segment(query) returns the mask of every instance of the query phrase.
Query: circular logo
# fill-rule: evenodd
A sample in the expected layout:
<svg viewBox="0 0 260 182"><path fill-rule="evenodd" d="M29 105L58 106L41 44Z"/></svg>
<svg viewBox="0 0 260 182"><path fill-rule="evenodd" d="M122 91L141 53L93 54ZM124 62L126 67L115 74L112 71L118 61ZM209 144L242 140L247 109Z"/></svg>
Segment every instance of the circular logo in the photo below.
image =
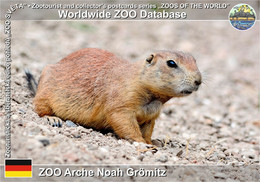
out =
<svg viewBox="0 0 260 182"><path fill-rule="evenodd" d="M229 14L229 18L230 22L234 28L238 29L239 30L245 30L249 29L255 24L256 16L255 10L249 5L247 4L237 4L239 5L235 5L231 10Z"/></svg>

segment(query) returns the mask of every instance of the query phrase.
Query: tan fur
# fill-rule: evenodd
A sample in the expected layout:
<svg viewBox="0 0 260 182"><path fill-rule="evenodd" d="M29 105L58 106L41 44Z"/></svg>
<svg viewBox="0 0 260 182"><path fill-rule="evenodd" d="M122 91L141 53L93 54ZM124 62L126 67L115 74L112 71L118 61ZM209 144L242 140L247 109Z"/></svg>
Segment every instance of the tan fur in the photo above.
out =
<svg viewBox="0 0 260 182"><path fill-rule="evenodd" d="M133 140L139 142L145 142L151 144L151 137L155 121L159 115L163 104L173 97L186 96L180 92L184 89L195 91L199 88L193 84L195 80L201 81L201 76L196 65L195 59L186 53L178 52L163 51L152 54L152 59L150 63L145 60L132 63L117 57L113 54L104 50L92 48L86 48L73 53L66 57L56 64L46 66L41 75L37 92L34 101L35 111L41 116L54 115L64 120L70 120L82 125L99 129L112 129L119 137ZM178 69L167 67L166 60L173 60L179 65Z"/></svg>

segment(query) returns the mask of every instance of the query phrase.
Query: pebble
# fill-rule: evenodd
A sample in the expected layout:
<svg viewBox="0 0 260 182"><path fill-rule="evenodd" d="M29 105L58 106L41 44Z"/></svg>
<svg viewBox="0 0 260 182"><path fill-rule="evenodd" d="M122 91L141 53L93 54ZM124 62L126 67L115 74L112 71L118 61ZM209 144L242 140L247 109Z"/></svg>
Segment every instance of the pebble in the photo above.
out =
<svg viewBox="0 0 260 182"><path fill-rule="evenodd" d="M81 128L81 132L83 133L90 134L93 130L88 129L84 128L78 127Z"/></svg>
<svg viewBox="0 0 260 182"><path fill-rule="evenodd" d="M59 157L54 157L53 159L56 165L57 164L62 164L63 162L61 158Z"/></svg>
<svg viewBox="0 0 260 182"><path fill-rule="evenodd" d="M181 144L180 143L175 141L171 141L170 143L170 147L173 148L181 147Z"/></svg>
<svg viewBox="0 0 260 182"><path fill-rule="evenodd" d="M71 130L71 135L76 138L81 138L80 132L76 130L72 131Z"/></svg>
<svg viewBox="0 0 260 182"><path fill-rule="evenodd" d="M221 152L219 153L218 154L218 158L221 159L225 159L226 157L225 153Z"/></svg>
<svg viewBox="0 0 260 182"><path fill-rule="evenodd" d="M145 156L144 154L140 154L137 158L138 160L143 161L143 160Z"/></svg>
<svg viewBox="0 0 260 182"><path fill-rule="evenodd" d="M107 132L107 136L113 136L113 133L109 132L108 134ZM119 141L121 141L120 139Z"/></svg>
<svg viewBox="0 0 260 182"><path fill-rule="evenodd" d="M209 143L207 142L201 142L199 145L201 150L207 151L206 150L208 149Z"/></svg>
<svg viewBox="0 0 260 182"><path fill-rule="evenodd" d="M231 151L230 150L226 150L225 152L224 150L224 154L227 156L231 156Z"/></svg>
<svg viewBox="0 0 260 182"><path fill-rule="evenodd" d="M39 125L37 126L41 129L40 130L47 134L47 133L51 133L50 132L49 126L45 125Z"/></svg>
<svg viewBox="0 0 260 182"><path fill-rule="evenodd" d="M247 158L254 159L255 157L254 150L250 149L252 150L246 150L241 152L241 155L246 157Z"/></svg>
<svg viewBox="0 0 260 182"><path fill-rule="evenodd" d="M152 141L153 145L157 146L158 147L163 147L164 144L163 144L161 140L155 139L157 140L154 140Z"/></svg>
<svg viewBox="0 0 260 182"><path fill-rule="evenodd" d="M164 113L169 116L174 113L176 112L171 108L169 106L168 108L164 108L163 110L163 114Z"/></svg>
<svg viewBox="0 0 260 182"><path fill-rule="evenodd" d="M15 120L16 120L20 117L17 115L12 115L12 119Z"/></svg>
<svg viewBox="0 0 260 182"><path fill-rule="evenodd" d="M102 147L100 147L96 153L97 154L95 154L98 158L103 159L107 158L109 156L109 152L106 148Z"/></svg>
<svg viewBox="0 0 260 182"><path fill-rule="evenodd" d="M239 126L234 122L232 122L231 125L232 128L237 128Z"/></svg>
<svg viewBox="0 0 260 182"><path fill-rule="evenodd" d="M217 173L213 176L216 178L225 179L227 177L226 174L218 172L219 173Z"/></svg>
<svg viewBox="0 0 260 182"><path fill-rule="evenodd" d="M209 99L203 99L202 102L204 105L209 105L213 102Z"/></svg>
<svg viewBox="0 0 260 182"><path fill-rule="evenodd" d="M49 139L45 136L41 135L37 135L36 134L35 139L42 143L43 146L46 146L50 144L50 143Z"/></svg>
<svg viewBox="0 0 260 182"><path fill-rule="evenodd" d="M145 154L145 155L150 157L154 155L153 154L151 151L147 151Z"/></svg>
<svg viewBox="0 0 260 182"><path fill-rule="evenodd" d="M41 133L41 129L39 127L35 127L31 129L30 129L28 133L28 136L34 136Z"/></svg>
<svg viewBox="0 0 260 182"><path fill-rule="evenodd" d="M233 133L232 132L228 127L222 127L220 130L219 136L220 138L232 136Z"/></svg>
<svg viewBox="0 0 260 182"><path fill-rule="evenodd" d="M69 120L66 120L65 124L66 122L66 126L71 127L77 127L79 125L77 125L73 122Z"/></svg>
<svg viewBox="0 0 260 182"><path fill-rule="evenodd" d="M139 142L133 142L133 144L135 147L139 147L140 143L139 145Z"/></svg>
<svg viewBox="0 0 260 182"><path fill-rule="evenodd" d="M213 154L209 156L206 158L208 161L213 161L214 162L218 161L218 159L216 155Z"/></svg>
<svg viewBox="0 0 260 182"><path fill-rule="evenodd" d="M171 159L175 162L179 160L179 158L175 156L174 155Z"/></svg>
<svg viewBox="0 0 260 182"><path fill-rule="evenodd" d="M87 149L92 150L97 150L98 149L98 145L94 144L88 144L87 147Z"/></svg>
<svg viewBox="0 0 260 182"><path fill-rule="evenodd" d="M19 114L26 114L26 111L22 109L20 109L18 110Z"/></svg>
<svg viewBox="0 0 260 182"><path fill-rule="evenodd" d="M164 154L162 155L161 155L155 159L158 161L164 163L168 161L168 156Z"/></svg>
<svg viewBox="0 0 260 182"><path fill-rule="evenodd" d="M41 139L43 140L39 140L43 145L44 146L48 146L50 143L51 142L47 139Z"/></svg>
<svg viewBox="0 0 260 182"><path fill-rule="evenodd" d="M125 141L124 144L129 147L133 148L134 147L129 141Z"/></svg>
<svg viewBox="0 0 260 182"><path fill-rule="evenodd" d="M183 153L183 150L180 150L176 155L177 157L181 157Z"/></svg>
<svg viewBox="0 0 260 182"><path fill-rule="evenodd" d="M70 133L67 131L66 130L63 134L68 137L70 136Z"/></svg>

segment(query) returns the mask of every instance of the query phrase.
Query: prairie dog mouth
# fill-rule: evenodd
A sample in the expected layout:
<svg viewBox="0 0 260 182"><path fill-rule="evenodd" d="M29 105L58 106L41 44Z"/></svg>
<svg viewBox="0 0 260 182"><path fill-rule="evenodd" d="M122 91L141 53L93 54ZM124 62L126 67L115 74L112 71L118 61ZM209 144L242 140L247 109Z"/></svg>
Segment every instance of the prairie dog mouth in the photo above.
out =
<svg viewBox="0 0 260 182"><path fill-rule="evenodd" d="M180 92L181 94L188 95L192 93L193 92L188 90L184 90Z"/></svg>

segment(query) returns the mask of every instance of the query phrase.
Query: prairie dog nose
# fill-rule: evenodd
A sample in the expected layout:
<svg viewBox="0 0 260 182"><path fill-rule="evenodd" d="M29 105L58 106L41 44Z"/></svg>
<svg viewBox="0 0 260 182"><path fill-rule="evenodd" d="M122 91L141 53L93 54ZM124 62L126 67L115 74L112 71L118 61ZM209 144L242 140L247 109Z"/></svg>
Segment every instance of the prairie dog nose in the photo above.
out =
<svg viewBox="0 0 260 182"><path fill-rule="evenodd" d="M198 86L202 83L202 78L200 72L199 72L195 75L195 79L194 83L197 87Z"/></svg>
<svg viewBox="0 0 260 182"><path fill-rule="evenodd" d="M199 86L201 83L201 81L199 80L195 80L194 82L196 86Z"/></svg>

